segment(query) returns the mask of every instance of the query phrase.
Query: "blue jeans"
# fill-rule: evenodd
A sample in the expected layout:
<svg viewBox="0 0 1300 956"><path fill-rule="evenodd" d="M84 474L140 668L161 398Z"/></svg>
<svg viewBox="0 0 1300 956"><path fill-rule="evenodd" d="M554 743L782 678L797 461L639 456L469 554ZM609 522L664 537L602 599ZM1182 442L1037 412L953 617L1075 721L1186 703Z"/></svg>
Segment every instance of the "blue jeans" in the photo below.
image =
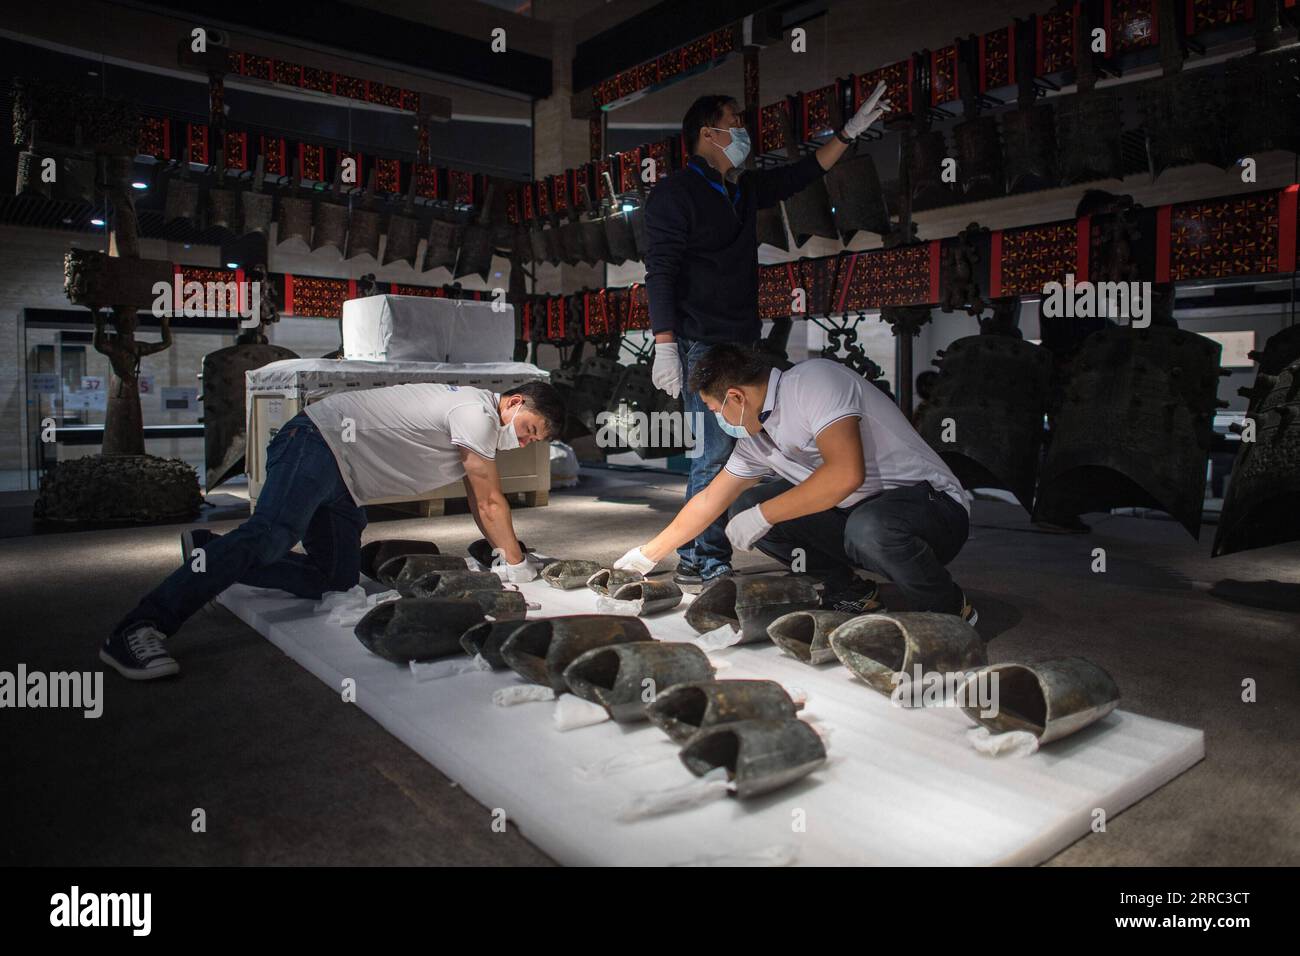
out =
<svg viewBox="0 0 1300 956"><path fill-rule="evenodd" d="M203 544L203 570L194 570L196 559L187 556L185 562L148 595L118 624L117 630L146 621L170 636L197 610L235 582L284 592L318 601L325 592L347 590L358 583L360 575L360 538L367 523L363 509L357 506L343 481L335 457L309 417L301 413L283 427L268 446L266 480L253 515L237 529ZM301 541L307 554L294 553L291 549Z"/></svg>
<svg viewBox="0 0 1300 956"><path fill-rule="evenodd" d="M804 570L822 577L830 594L852 583L854 567L887 576L899 589L911 610L956 614L962 607L962 593L945 566L955 558L968 538L969 524L966 509L948 494L934 490L927 481L915 485L888 489L847 508L834 508L778 523L754 545L759 551L790 567L796 548L804 550ZM728 511L733 516L793 488L784 478L759 483L740 495Z"/></svg>
<svg viewBox="0 0 1300 956"><path fill-rule="evenodd" d="M713 413L708 409L700 395L686 388L692 368L708 353L711 344L678 338L677 342L683 366L683 391L684 409L692 423L703 419L703 434L694 436L696 441L702 441L702 452L689 460L689 472L685 500L689 500L709 484L722 468L732 451L736 441L720 429ZM693 541L678 549L681 570L698 572L706 581L719 574L730 570L732 549L725 532L727 518L725 513Z"/></svg>

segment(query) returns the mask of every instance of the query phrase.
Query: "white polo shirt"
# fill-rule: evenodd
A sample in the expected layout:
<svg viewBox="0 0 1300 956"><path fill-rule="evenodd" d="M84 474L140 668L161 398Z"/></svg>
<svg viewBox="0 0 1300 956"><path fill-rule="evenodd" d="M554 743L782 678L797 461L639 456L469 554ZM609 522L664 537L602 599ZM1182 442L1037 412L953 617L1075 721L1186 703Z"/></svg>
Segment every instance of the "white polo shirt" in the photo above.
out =
<svg viewBox="0 0 1300 956"><path fill-rule="evenodd" d="M824 463L814 439L823 429L844 418L858 417L866 473L860 487L837 504L846 508L882 491L927 482L936 490L948 494L969 511L958 480L934 450L918 434L899 409L879 388L841 364L819 358L800 362L787 371L772 369L763 408L763 424L759 434L739 439L724 468L735 476L748 479L774 474L799 485Z"/></svg>
<svg viewBox="0 0 1300 956"><path fill-rule="evenodd" d="M501 424L498 409L499 396L488 390L464 386L426 383L406 384L336 393L308 406L305 411L321 433L337 460L343 479L357 504L402 497L415 498L465 476L459 449L466 448L485 459L494 459Z"/></svg>

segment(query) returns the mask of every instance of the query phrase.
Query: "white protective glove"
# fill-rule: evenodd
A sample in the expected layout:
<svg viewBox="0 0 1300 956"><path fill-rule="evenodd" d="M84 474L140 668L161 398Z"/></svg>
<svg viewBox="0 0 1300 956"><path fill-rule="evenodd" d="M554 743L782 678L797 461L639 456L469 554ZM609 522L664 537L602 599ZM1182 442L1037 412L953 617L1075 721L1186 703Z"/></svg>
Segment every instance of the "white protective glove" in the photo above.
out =
<svg viewBox="0 0 1300 956"><path fill-rule="evenodd" d="M531 581L537 577L539 572L537 563L526 553L519 564L511 565L503 561L499 564L495 564L491 569L496 573L507 583L523 583Z"/></svg>
<svg viewBox="0 0 1300 956"><path fill-rule="evenodd" d="M658 562L648 558L638 547L632 549L614 563L613 568L617 570L632 570L644 575L651 574Z"/></svg>
<svg viewBox="0 0 1300 956"><path fill-rule="evenodd" d="M670 397L677 398L682 390L683 380L680 356L676 342L655 343L653 368L651 378L655 387L666 392Z"/></svg>
<svg viewBox="0 0 1300 956"><path fill-rule="evenodd" d="M751 550L756 542L773 528L763 515L760 505L756 505L732 517L726 527L726 534L733 547L738 550Z"/></svg>
<svg viewBox="0 0 1300 956"><path fill-rule="evenodd" d="M881 82L854 115L844 124L843 131L845 136L851 139L855 139L863 133L890 108L889 102L881 100L886 88L885 84Z"/></svg>

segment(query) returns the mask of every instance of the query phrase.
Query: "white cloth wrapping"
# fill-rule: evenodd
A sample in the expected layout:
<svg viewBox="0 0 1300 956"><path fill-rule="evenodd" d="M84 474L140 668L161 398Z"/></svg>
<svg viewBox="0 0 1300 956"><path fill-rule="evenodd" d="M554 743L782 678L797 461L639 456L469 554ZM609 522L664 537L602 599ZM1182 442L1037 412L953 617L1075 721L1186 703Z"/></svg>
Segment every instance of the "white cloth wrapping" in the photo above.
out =
<svg viewBox="0 0 1300 956"><path fill-rule="evenodd" d="M967 736L973 748L979 753L993 757L1006 756L1024 757L1036 753L1038 749L1038 738L1026 731L1015 731L999 734L992 734L987 728L980 726L969 730Z"/></svg>
<svg viewBox="0 0 1300 956"><path fill-rule="evenodd" d="M397 599L401 596L395 589L368 596L362 586L358 585L345 592L329 592L315 607L315 613L326 613L328 622L353 628L376 604Z"/></svg>
<svg viewBox="0 0 1300 956"><path fill-rule="evenodd" d="M397 361L475 363L509 361L513 353L515 338L515 316L513 304L420 296L378 295L344 301L342 312L344 358L386 362Z"/></svg>

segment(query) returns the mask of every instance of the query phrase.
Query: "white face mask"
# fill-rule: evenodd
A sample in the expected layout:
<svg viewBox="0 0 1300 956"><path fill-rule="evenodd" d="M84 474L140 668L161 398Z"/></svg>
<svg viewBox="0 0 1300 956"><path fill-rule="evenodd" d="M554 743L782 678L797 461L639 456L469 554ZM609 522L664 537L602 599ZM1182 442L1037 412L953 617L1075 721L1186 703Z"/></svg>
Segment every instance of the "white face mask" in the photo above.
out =
<svg viewBox="0 0 1300 956"><path fill-rule="evenodd" d="M498 434L497 445L497 450L510 450L520 447L520 441L514 425L514 420L522 404L516 406L511 416L510 421L502 426Z"/></svg>
<svg viewBox="0 0 1300 956"><path fill-rule="evenodd" d="M733 167L740 167L748 156L751 147L748 130L744 126L725 129L709 127L715 131L730 133L730 143L724 147L716 143L724 152Z"/></svg>

